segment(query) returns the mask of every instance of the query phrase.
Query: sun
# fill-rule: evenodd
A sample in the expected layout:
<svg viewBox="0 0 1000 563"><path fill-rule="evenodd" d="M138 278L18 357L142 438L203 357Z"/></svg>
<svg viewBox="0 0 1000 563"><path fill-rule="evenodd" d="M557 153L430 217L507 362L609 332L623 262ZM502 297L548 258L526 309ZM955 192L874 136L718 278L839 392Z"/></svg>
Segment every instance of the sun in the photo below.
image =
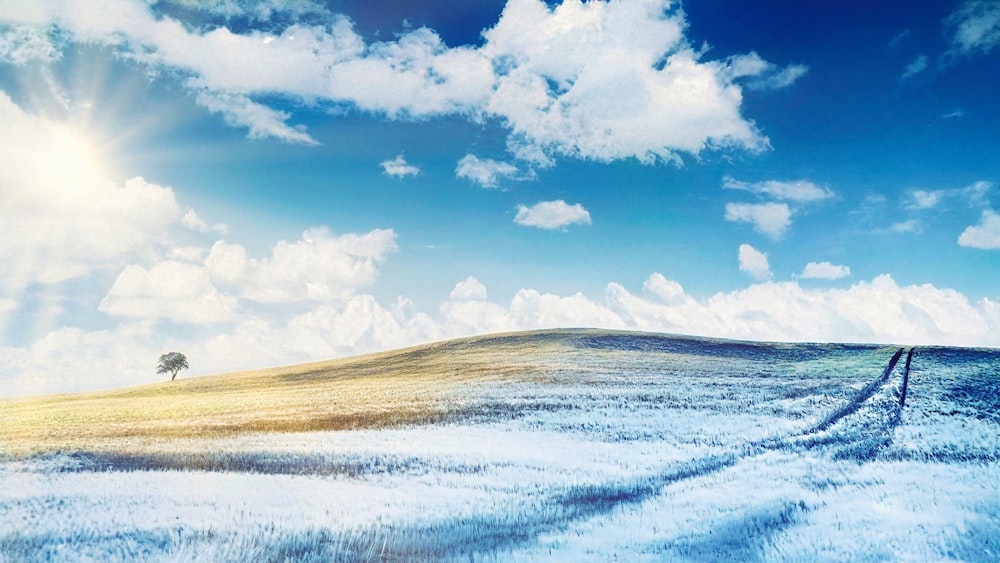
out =
<svg viewBox="0 0 1000 563"><path fill-rule="evenodd" d="M70 122L59 122L45 121L42 127L38 128L31 151L29 167L31 183L38 192L46 195L50 204L71 206L89 202L96 203L111 182L101 142Z"/></svg>

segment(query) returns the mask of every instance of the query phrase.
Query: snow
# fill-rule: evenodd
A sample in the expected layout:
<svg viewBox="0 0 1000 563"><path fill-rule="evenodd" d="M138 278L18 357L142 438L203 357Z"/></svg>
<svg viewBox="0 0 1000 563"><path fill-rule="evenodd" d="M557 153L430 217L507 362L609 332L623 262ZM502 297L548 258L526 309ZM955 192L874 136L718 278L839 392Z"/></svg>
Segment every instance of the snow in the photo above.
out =
<svg viewBox="0 0 1000 563"><path fill-rule="evenodd" d="M292 434L245 434L223 439L182 441L154 446L143 458L61 454L0 462L0 561L138 559L152 561L426 559L493 559L522 561L653 560L996 560L1000 555L1000 418L988 394L999 385L1000 355L994 351L918 349L913 360L906 407L898 407L903 361L878 385L894 348L856 347L684 345L684 350L667 350L673 343L596 341L562 356L535 361L537 373L468 386L467 396L455 400L506 407L454 423L384 429Z"/></svg>

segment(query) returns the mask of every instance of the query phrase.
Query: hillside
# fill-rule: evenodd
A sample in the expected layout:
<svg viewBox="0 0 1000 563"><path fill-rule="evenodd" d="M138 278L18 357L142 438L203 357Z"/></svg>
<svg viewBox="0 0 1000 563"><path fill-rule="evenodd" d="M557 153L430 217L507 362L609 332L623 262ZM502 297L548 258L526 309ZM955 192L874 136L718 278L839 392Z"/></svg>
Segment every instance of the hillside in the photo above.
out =
<svg viewBox="0 0 1000 563"><path fill-rule="evenodd" d="M627 332L569 330L483 336L334 361L196 378L105 392L4 400L0 446L0 561L133 559L177 561L298 560L609 560L854 560L859 559L994 560L1000 551L1000 350L919 347L912 350L894 346L752 343Z"/></svg>
<svg viewBox="0 0 1000 563"><path fill-rule="evenodd" d="M573 341L592 331L541 332L466 338L350 358L258 370L197 377L108 391L0 400L4 431L0 435L0 452L16 455L63 450L132 450L162 439L229 436L240 432L290 432L384 427L393 425L437 422L471 415L469 401L455 401L456 395L468 395L471 387L530 375L532 366L525 357L541 361L572 348Z"/></svg>

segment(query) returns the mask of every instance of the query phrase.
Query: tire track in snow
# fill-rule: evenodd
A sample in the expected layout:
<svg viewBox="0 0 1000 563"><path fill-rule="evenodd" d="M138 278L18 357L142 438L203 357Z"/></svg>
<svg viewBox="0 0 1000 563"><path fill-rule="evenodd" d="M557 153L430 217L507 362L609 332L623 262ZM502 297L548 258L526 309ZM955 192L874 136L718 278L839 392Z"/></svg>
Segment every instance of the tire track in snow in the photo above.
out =
<svg viewBox="0 0 1000 563"><path fill-rule="evenodd" d="M904 372L902 387L900 394L900 407L905 406L905 400L907 392L910 367L915 348L911 348L907 356Z"/></svg>
<svg viewBox="0 0 1000 563"><path fill-rule="evenodd" d="M844 405L829 414L816 424L798 434L760 444L759 452L770 450L795 451L809 451L817 453L827 453L835 459L854 459L858 461L870 461L891 444L896 426L901 422L902 400L902 389L890 386L890 378L906 348L900 348L894 354L881 376L871 381L853 398ZM907 363L900 381L907 382L909 365L914 351L911 347Z"/></svg>
<svg viewBox="0 0 1000 563"><path fill-rule="evenodd" d="M857 412L865 401L869 400L878 391L884 387L902 355L904 348L899 348L892 357L881 376L872 381L855 397L842 407L831 413L824 419L809 429L802 433L802 435L814 434L825 430L832 426L845 417Z"/></svg>
<svg viewBox="0 0 1000 563"><path fill-rule="evenodd" d="M666 487L679 482L713 474L771 451L800 451L828 445L826 440L819 435L850 419L873 401L886 387L905 349L900 347L893 355L881 375L871 381L844 405L830 413L819 422L799 433L750 443L723 453L696 458L667 468L657 473L635 478L626 482L574 486L551 499L554 505L559 507L557 518L540 524L538 533L567 525L573 521L583 520L628 505L635 505L659 494ZM855 426L875 440L870 444L865 439L838 443L836 434L830 438L830 445L835 446L834 457L843 451L880 449L884 444L884 435L889 434L899 421L899 406L893 401L895 408L891 413L875 409L880 423L888 419L889 424L878 424L872 429L864 422Z"/></svg>

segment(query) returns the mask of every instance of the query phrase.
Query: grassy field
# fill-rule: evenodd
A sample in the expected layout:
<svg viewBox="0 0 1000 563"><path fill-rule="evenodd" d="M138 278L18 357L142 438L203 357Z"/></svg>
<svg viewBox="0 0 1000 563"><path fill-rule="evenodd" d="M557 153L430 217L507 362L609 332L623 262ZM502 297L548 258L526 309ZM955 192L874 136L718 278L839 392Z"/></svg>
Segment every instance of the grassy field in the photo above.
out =
<svg viewBox="0 0 1000 563"><path fill-rule="evenodd" d="M901 347L816 344L764 344L637 333L575 330L484 336L337 361L197 378L98 393L13 399L0 404L0 562L124 560L173 561L647 560L871 560L996 561L1000 551L1000 351L919 347L914 354L905 408L900 403L905 366Z"/></svg>
<svg viewBox="0 0 1000 563"><path fill-rule="evenodd" d="M532 332L449 341L389 352L323 362L184 379L109 391L0 400L0 455L17 456L58 451L140 451L177 438L214 438L249 432L293 432L373 428L434 423L470 416L485 407L467 399L473 388L540 374L521 359L560 350L560 343Z"/></svg>

